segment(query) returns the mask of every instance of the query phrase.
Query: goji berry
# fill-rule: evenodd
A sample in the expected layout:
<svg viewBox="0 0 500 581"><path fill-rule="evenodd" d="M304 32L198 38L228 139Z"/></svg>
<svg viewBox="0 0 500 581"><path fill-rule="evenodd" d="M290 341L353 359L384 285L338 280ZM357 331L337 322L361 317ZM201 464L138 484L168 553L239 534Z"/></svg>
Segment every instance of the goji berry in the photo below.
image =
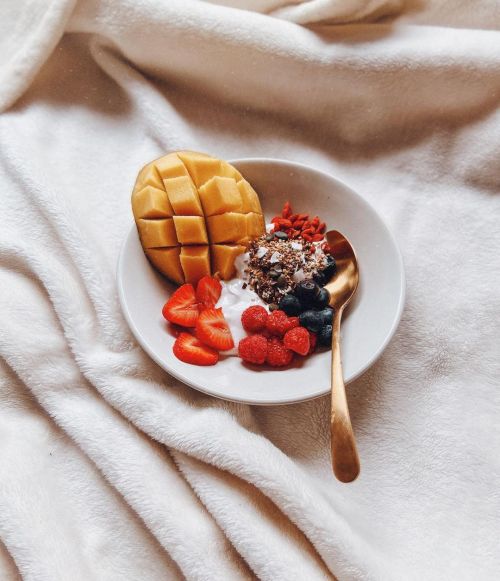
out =
<svg viewBox="0 0 500 581"><path fill-rule="evenodd" d="M298 214L293 214L289 216L288 219L292 222L296 221L298 218Z"/></svg>
<svg viewBox="0 0 500 581"><path fill-rule="evenodd" d="M325 232L326 228L326 226L325 222L321 222L318 228L318 232L323 233Z"/></svg>
<svg viewBox="0 0 500 581"><path fill-rule="evenodd" d="M302 214L298 214L297 219L304 220L308 220L309 218L309 214L303 213Z"/></svg>
<svg viewBox="0 0 500 581"><path fill-rule="evenodd" d="M303 227L304 223L304 221L302 220L295 220L292 224L293 228L300 229Z"/></svg>
<svg viewBox="0 0 500 581"><path fill-rule="evenodd" d="M319 233L317 233L312 236L312 240L313 242L317 242L323 240L324 237L323 234Z"/></svg>

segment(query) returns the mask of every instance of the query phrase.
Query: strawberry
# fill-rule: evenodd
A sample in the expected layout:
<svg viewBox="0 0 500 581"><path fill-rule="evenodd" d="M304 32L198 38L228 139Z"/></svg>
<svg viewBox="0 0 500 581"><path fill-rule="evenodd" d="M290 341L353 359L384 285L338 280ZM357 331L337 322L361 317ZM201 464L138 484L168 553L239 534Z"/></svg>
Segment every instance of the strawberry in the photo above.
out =
<svg viewBox="0 0 500 581"><path fill-rule="evenodd" d="M288 365L292 361L293 357L293 352L284 346L283 342L279 338L274 337L269 340L268 345L268 350L266 360L269 365L273 367L282 367Z"/></svg>
<svg viewBox="0 0 500 581"><path fill-rule="evenodd" d="M259 332L265 329L267 320L269 316L268 312L264 307L259 305L255 305L247 308L242 314L241 319L242 325L244 329L248 332Z"/></svg>
<svg viewBox="0 0 500 581"><path fill-rule="evenodd" d="M163 317L169 322L186 327L194 327L198 318L198 307L194 287L190 284L184 284L177 289L165 304L162 310Z"/></svg>
<svg viewBox="0 0 500 581"><path fill-rule="evenodd" d="M173 352L176 357L183 362L195 365L204 366L215 365L219 359L219 355L217 351L206 346L198 339L189 333L185 332L181 332L174 343Z"/></svg>
<svg viewBox="0 0 500 581"><path fill-rule="evenodd" d="M209 308L202 311L199 315L196 325L196 337L205 344L219 351L231 350L234 346L234 341L231 332L222 312L221 308Z"/></svg>
<svg viewBox="0 0 500 581"><path fill-rule="evenodd" d="M214 308L220 297L222 289L221 283L215 278L207 275L201 278L198 283L196 290L196 299L202 308Z"/></svg>
<svg viewBox="0 0 500 581"><path fill-rule="evenodd" d="M304 356L308 354L310 349L310 338L309 333L307 329L303 327L296 327L286 332L283 342L285 347L289 349L294 352Z"/></svg>
<svg viewBox="0 0 500 581"><path fill-rule="evenodd" d="M258 364L263 364L266 359L268 348L268 341L263 335L255 334L241 339L238 346L238 354L240 358L249 363Z"/></svg>

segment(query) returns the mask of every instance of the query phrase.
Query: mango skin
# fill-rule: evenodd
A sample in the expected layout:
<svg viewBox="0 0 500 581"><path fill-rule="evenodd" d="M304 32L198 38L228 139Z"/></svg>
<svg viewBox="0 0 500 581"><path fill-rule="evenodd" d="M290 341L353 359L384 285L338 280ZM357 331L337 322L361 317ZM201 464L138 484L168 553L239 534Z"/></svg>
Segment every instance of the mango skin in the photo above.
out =
<svg viewBox="0 0 500 581"><path fill-rule="evenodd" d="M152 265L175 284L189 282L196 284L201 277L207 274L216 275L227 281L235 275L234 263L235 257L245 251L250 241L265 233L265 223L258 194L237 170L225 161L199 152L181 151L168 154L147 164L139 173L132 194L132 208L142 246Z"/></svg>

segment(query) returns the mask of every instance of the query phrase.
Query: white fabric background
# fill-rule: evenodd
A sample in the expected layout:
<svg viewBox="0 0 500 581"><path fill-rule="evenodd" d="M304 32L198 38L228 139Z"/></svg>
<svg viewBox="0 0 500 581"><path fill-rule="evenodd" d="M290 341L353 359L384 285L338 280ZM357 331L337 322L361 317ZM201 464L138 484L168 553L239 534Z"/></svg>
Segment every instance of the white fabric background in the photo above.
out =
<svg viewBox="0 0 500 581"><path fill-rule="evenodd" d="M177 0L3 1L0 7L0 194L1 198L0 257L0 579L53 580L263 579L270 580L487 580L499 578L499 499L500 176L500 9L497 2L407 0L305 1L259 0L203 2ZM362 461L360 480L348 486L333 481L329 463L327 398L288 407L258 408L215 401L179 384L156 367L136 345L120 313L115 286L115 266L120 245L131 224L129 193L139 166L168 150L184 148L205 151L227 158L262 155L303 161L338 176L368 199L391 225L403 252L408 280L407 303L399 330L379 363L349 387L349 403Z"/></svg>

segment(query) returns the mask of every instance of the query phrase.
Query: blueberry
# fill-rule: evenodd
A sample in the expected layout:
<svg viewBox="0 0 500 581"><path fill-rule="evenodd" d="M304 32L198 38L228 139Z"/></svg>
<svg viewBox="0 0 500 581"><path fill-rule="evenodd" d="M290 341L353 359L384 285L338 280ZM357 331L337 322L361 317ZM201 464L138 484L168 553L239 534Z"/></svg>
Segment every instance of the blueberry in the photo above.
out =
<svg viewBox="0 0 500 581"><path fill-rule="evenodd" d="M317 340L319 345L326 346L330 347L332 340L332 324L327 324L322 327L319 331L317 335Z"/></svg>
<svg viewBox="0 0 500 581"><path fill-rule="evenodd" d="M323 271L319 271L315 273L314 272L313 278L316 283L320 286L324 286L329 280L329 278L325 275Z"/></svg>
<svg viewBox="0 0 500 581"><path fill-rule="evenodd" d="M277 239L282 240L288 240L288 234L285 232L279 231L274 234L274 235Z"/></svg>
<svg viewBox="0 0 500 581"><path fill-rule="evenodd" d="M287 315L291 316L295 316L299 315L302 310L302 306L299 299L295 296L291 294L286 294L281 300L279 304L279 309L284 311Z"/></svg>
<svg viewBox="0 0 500 581"><path fill-rule="evenodd" d="M322 322L322 325L331 325L333 322L333 316L334 312L332 308L328 307L318 311L318 314L321 318Z"/></svg>
<svg viewBox="0 0 500 581"><path fill-rule="evenodd" d="M295 288L295 294L304 305L310 304L314 301L318 294L320 290L318 286L313 280L309 279L305 279L298 283Z"/></svg>
<svg viewBox="0 0 500 581"><path fill-rule="evenodd" d="M313 307L320 309L324 309L329 303L330 298L330 294L326 288L321 288L317 296L314 300L312 304Z"/></svg>
<svg viewBox="0 0 500 581"><path fill-rule="evenodd" d="M325 276L328 280L336 273L337 267L336 262L334 257L328 254L326 256L326 263L325 267L323 267L322 271Z"/></svg>
<svg viewBox="0 0 500 581"><path fill-rule="evenodd" d="M310 331L317 333L323 326L323 318L320 312L309 309L305 311L299 315L299 319L300 325L304 327Z"/></svg>

